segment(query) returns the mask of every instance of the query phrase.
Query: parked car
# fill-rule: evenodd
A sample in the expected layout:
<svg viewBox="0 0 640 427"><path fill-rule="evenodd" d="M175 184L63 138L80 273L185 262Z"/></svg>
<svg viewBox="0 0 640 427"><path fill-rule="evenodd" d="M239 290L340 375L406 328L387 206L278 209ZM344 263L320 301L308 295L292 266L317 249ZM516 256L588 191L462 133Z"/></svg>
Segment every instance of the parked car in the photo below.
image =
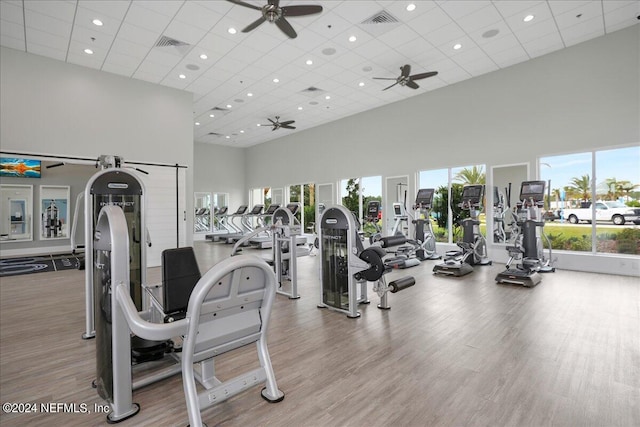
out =
<svg viewBox="0 0 640 427"><path fill-rule="evenodd" d="M624 203L617 201L599 201L595 203L595 217L596 221L610 221L617 225L623 225L628 222L632 222L635 224L640 224L640 208L627 207ZM577 224L581 221L591 223L592 219L592 210L590 206L587 207L560 210L564 219L573 224Z"/></svg>

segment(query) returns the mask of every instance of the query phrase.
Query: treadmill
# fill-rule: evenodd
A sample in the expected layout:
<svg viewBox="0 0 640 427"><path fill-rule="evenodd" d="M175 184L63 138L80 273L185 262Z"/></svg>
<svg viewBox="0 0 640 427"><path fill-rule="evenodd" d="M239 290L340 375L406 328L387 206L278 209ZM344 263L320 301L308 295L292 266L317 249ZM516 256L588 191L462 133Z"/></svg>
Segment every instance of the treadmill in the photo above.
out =
<svg viewBox="0 0 640 427"><path fill-rule="evenodd" d="M237 218L241 218L247 211L248 207L247 205L241 205L233 214L224 214L224 221L225 227L229 232L222 234L210 234L205 236L205 239L210 240L215 242L220 241L225 241L220 239L222 237L226 238L230 235L237 234L241 233L242 229L235 222Z"/></svg>
<svg viewBox="0 0 640 427"><path fill-rule="evenodd" d="M298 212L301 206L297 203L290 203L285 206L291 213L299 226L299 222L295 216ZM297 246L307 245L307 238L303 235L297 235L295 241ZM268 241L261 242L258 247L262 249L267 249L272 248L272 240L270 237ZM307 254L302 253L297 256L303 256Z"/></svg>
<svg viewBox="0 0 640 427"><path fill-rule="evenodd" d="M240 233L234 233L229 235L225 235L223 240L228 244L231 244L240 239L246 234L254 231L253 218L258 217L262 214L264 208L264 204L257 204L253 206L251 211L240 216Z"/></svg>
<svg viewBox="0 0 640 427"><path fill-rule="evenodd" d="M272 236L270 230L266 230L260 234L249 240L249 244L258 248L272 248ZM264 213L265 214L260 215L261 221L266 228L267 220L271 219L276 210L281 206L279 204L272 203L269 207Z"/></svg>

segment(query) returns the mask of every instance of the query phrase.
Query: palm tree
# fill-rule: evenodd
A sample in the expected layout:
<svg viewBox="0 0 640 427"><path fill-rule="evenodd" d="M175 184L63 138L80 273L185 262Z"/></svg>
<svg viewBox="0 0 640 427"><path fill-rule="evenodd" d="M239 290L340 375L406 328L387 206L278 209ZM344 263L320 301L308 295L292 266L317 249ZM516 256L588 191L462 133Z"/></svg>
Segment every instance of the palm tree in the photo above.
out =
<svg viewBox="0 0 640 427"><path fill-rule="evenodd" d="M606 185L607 189L607 199L610 200L615 200L617 196L618 187L617 189L617 187L618 183L616 179L617 178L608 178L604 180L604 184Z"/></svg>
<svg viewBox="0 0 640 427"><path fill-rule="evenodd" d="M629 181L624 180L626 181L618 181L616 184L616 188L618 192L626 194L625 195L627 200L629 199L629 193L635 188L640 186L640 185L633 184Z"/></svg>
<svg viewBox="0 0 640 427"><path fill-rule="evenodd" d="M486 176L483 166L473 166L471 169L467 168L462 169L455 175L454 180L459 181L463 183L463 185L474 184L485 184Z"/></svg>
<svg viewBox="0 0 640 427"><path fill-rule="evenodd" d="M591 189L590 176L587 174L580 177L575 177L571 179L569 187L573 193L578 194L583 201L588 201L591 193Z"/></svg>

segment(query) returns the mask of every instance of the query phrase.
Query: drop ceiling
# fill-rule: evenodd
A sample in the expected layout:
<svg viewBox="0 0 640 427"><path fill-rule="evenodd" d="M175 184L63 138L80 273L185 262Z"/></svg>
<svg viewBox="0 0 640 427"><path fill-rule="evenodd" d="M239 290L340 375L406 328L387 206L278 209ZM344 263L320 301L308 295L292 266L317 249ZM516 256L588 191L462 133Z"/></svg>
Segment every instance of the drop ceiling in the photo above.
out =
<svg viewBox="0 0 640 427"><path fill-rule="evenodd" d="M191 92L194 99L193 112L194 139L198 142L247 147L297 132L516 64L639 23L640 2L608 0L589 1L461 0L435 1L345 1L281 0L280 6L314 4L323 6L322 14L287 18L299 36L291 40L273 24L266 22L248 34L240 31L260 17L260 12L225 1L78 0L74 1L36 0L0 0L0 42L3 46L103 71ZM391 82L372 77L397 77L403 64L411 64L412 74L438 70L438 76L418 81L420 88L415 90L398 85L383 91ZM256 126L277 116L282 120L295 120L296 131ZM265 5L265 1L246 1L257 6ZM411 2L416 6L412 12L406 8ZM94 25L93 19L99 19L103 25ZM524 18L529 15L534 17L527 23Z"/></svg>

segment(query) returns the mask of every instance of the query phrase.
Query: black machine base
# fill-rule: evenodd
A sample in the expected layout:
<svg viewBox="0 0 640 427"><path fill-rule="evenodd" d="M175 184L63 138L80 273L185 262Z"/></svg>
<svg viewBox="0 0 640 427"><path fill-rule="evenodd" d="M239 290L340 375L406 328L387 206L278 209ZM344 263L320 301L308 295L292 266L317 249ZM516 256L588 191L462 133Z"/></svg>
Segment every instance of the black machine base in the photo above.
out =
<svg viewBox="0 0 640 427"><path fill-rule="evenodd" d="M498 284L506 283L513 284L521 285L527 287L533 287L540 283L542 279L541 275L536 272L514 269L507 269L497 275L495 279Z"/></svg>
<svg viewBox="0 0 640 427"><path fill-rule="evenodd" d="M449 263L445 262L434 266L433 271L434 274L439 274L460 277L468 274L473 272L473 267L468 264L463 262L459 262Z"/></svg>

